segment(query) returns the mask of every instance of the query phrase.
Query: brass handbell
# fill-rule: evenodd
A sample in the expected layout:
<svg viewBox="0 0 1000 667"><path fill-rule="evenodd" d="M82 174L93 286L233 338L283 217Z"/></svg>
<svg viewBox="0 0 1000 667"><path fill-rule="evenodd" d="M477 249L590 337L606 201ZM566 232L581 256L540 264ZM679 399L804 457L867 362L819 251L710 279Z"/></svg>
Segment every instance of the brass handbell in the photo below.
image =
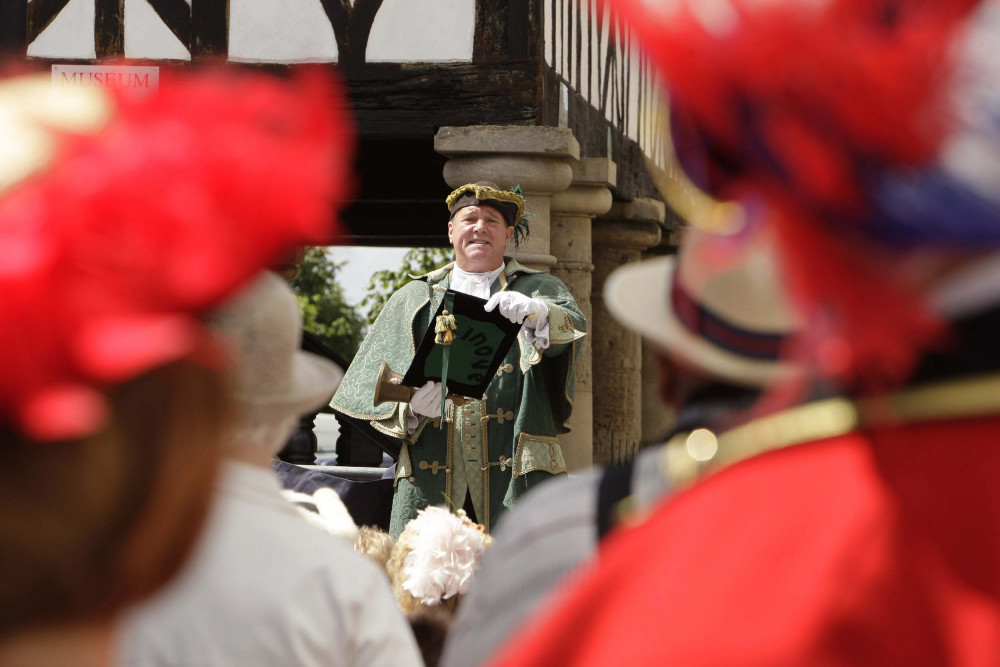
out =
<svg viewBox="0 0 1000 667"><path fill-rule="evenodd" d="M374 408L386 402L395 402L408 403L416 389L402 384L403 375L392 370L386 362L382 362L377 377L374 395ZM467 401L466 397L450 394L446 397L456 405L464 405Z"/></svg>

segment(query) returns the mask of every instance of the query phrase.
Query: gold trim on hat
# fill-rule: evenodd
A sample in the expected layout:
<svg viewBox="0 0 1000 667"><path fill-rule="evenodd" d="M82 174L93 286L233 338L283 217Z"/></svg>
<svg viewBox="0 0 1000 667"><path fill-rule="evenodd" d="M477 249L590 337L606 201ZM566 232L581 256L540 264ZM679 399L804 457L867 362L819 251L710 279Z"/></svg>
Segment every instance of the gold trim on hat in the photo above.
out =
<svg viewBox="0 0 1000 667"><path fill-rule="evenodd" d="M520 219L524 216L524 198L513 191L495 189L473 183L469 183L454 190L446 199L446 204L449 211L462 195L471 190L477 200L493 200L514 203L517 205L517 213L514 219L515 226Z"/></svg>
<svg viewBox="0 0 1000 667"><path fill-rule="evenodd" d="M660 460L662 473L677 486L688 485L703 475L767 452L840 436L859 430L895 424L914 424L946 419L971 419L1000 414L1000 373L927 384L887 395L852 400L841 397L826 399L802 405L751 421L717 436L705 429L675 435L664 447Z"/></svg>

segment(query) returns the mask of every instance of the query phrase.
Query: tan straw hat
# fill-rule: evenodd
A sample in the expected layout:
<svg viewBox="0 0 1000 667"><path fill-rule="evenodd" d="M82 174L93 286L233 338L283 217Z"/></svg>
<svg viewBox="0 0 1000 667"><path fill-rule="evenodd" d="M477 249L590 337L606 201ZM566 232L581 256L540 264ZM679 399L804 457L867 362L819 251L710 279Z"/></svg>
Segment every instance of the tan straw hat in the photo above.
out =
<svg viewBox="0 0 1000 667"><path fill-rule="evenodd" d="M231 374L236 399L245 417L257 422L277 422L308 413L329 401L343 377L343 370L327 359L301 350L301 317L293 292L287 284L273 273L264 273L252 286L217 311L212 319L213 328L220 332L231 346L233 367Z"/></svg>
<svg viewBox="0 0 1000 667"><path fill-rule="evenodd" d="M759 387L790 377L797 372L796 366L781 359L788 337L797 330L797 319L787 300L777 269L771 246L757 235L744 239L718 236L687 228L679 257L666 257L623 266L612 273L605 285L604 298L610 313L626 326L712 376L741 385Z"/></svg>

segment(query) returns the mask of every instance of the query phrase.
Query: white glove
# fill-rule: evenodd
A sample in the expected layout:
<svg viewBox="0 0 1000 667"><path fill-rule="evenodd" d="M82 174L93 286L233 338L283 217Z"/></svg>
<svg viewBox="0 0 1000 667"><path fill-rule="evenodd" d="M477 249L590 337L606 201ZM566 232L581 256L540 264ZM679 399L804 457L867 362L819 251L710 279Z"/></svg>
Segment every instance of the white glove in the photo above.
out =
<svg viewBox="0 0 1000 667"><path fill-rule="evenodd" d="M440 382L428 381L426 384L416 390L410 400L409 405L410 411L416 416L434 419L441 416L441 396L442 386ZM446 406L451 404L450 398L446 402Z"/></svg>
<svg viewBox="0 0 1000 667"><path fill-rule="evenodd" d="M534 329L548 321L548 308L543 301L529 297L518 292L504 290L496 293L489 300L484 307L488 312L498 308L500 313L512 322L522 324L525 328Z"/></svg>

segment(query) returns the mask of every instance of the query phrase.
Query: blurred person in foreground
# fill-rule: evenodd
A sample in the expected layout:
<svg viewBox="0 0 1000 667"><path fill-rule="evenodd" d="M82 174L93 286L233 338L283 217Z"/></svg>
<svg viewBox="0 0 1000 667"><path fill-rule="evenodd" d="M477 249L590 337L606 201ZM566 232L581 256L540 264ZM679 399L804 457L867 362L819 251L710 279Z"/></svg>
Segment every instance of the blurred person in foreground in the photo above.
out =
<svg viewBox="0 0 1000 667"><path fill-rule="evenodd" d="M209 321L230 345L235 418L224 436L226 460L217 486L216 499L200 543L188 567L169 588L130 615L123 626L122 664L138 667L237 666L420 665L417 647L402 614L396 609L390 587L377 567L355 551L350 541L312 526L284 496L270 463L297 426L300 416L330 400L344 372L327 359L300 350L301 317L291 288L274 274L266 274L244 293L214 312Z"/></svg>
<svg viewBox="0 0 1000 667"><path fill-rule="evenodd" d="M123 609L156 591L180 569L202 526L231 405L218 343L198 318L297 244L328 242L335 232L333 202L343 200L352 150L351 130L329 78L305 71L286 80L214 71L182 74L164 70L159 92L139 98L101 88L54 87L48 75L11 78L0 82L0 334L0 632L0 666L110 665L115 619ZM286 164L288 172L275 176L274 163Z"/></svg>
<svg viewBox="0 0 1000 667"><path fill-rule="evenodd" d="M721 237L690 228L685 230L680 256L658 258L618 269L608 280L604 299L612 315L650 342L657 367L659 399L679 416L668 441L709 437L747 412L766 386L793 378L794 366L779 357L796 325L782 287L771 248L760 236ZM671 481L664 473L666 447L642 448L629 463L603 469L597 468L546 485L529 495L503 519L448 635L443 665L454 667L469 667L486 662L505 642L516 641L518 628L558 589L586 570L602 539L618 524L644 514L673 489Z"/></svg>
<svg viewBox="0 0 1000 667"><path fill-rule="evenodd" d="M771 228L803 325L795 356L840 396L772 412L722 434L711 451L674 451L668 471L678 484L690 484L641 525L611 537L595 570L555 602L494 665L794 665L987 665L1000 663L1000 422L1000 119L1000 4L994 1L936 0L653 2L618 0L670 84L678 154L691 177L718 198L741 204L734 223Z"/></svg>

